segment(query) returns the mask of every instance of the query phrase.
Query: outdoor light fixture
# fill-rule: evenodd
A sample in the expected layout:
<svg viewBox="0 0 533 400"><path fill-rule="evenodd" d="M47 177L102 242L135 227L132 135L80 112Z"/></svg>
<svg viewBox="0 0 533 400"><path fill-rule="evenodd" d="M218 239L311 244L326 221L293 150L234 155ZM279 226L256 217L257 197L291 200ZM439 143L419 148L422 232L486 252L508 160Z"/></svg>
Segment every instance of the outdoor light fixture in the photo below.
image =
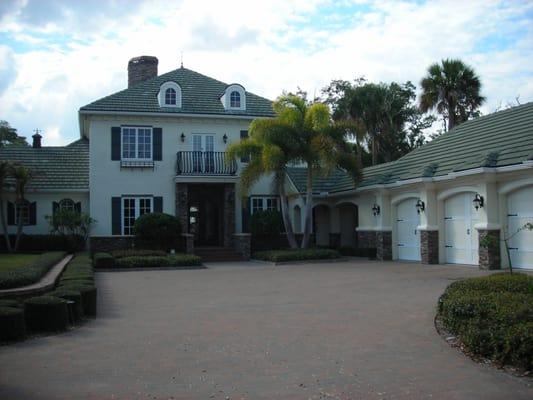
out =
<svg viewBox="0 0 533 400"><path fill-rule="evenodd" d="M425 210L425 202L420 199L418 199L416 203L416 205L417 213L419 214Z"/></svg>
<svg viewBox="0 0 533 400"><path fill-rule="evenodd" d="M181 142L184 142L185 140L185 136L183 132L180 137L181 137Z"/></svg>
<svg viewBox="0 0 533 400"><path fill-rule="evenodd" d="M473 201L474 206L476 210L483 207L484 205L484 198L480 194L476 193L474 198Z"/></svg>
<svg viewBox="0 0 533 400"><path fill-rule="evenodd" d="M226 145L228 137L225 133L223 136L223 141Z"/></svg>
<svg viewBox="0 0 533 400"><path fill-rule="evenodd" d="M374 204L372 208L373 214L375 216L379 215L380 213L380 206L376 204Z"/></svg>

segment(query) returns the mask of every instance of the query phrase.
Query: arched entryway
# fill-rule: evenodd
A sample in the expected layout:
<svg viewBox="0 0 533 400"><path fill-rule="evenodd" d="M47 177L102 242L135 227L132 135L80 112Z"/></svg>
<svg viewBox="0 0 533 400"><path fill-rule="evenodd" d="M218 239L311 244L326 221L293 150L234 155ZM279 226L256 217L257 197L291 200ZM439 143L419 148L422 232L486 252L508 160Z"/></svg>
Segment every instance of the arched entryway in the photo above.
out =
<svg viewBox="0 0 533 400"><path fill-rule="evenodd" d="M337 206L339 214L340 245L343 247L357 248L357 234L356 229L358 226L358 208L355 204L349 203L342 203Z"/></svg>
<svg viewBox="0 0 533 400"><path fill-rule="evenodd" d="M315 234L315 239L316 245L321 246L330 246L330 208L326 205L322 204L320 205L316 205L313 209L313 231Z"/></svg>

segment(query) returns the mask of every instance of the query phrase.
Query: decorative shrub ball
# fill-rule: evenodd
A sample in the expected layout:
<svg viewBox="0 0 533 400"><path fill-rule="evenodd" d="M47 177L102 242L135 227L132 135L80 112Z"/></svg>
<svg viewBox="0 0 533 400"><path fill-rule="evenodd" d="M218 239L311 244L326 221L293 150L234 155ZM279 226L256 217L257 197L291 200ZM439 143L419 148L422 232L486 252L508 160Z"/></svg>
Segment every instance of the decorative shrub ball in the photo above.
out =
<svg viewBox="0 0 533 400"><path fill-rule="evenodd" d="M111 254L102 252L98 252L100 253L95 253L93 257L93 264L94 268L112 268L114 265L114 258Z"/></svg>
<svg viewBox="0 0 533 400"><path fill-rule="evenodd" d="M65 331L68 325L68 313L67 302L63 299L51 296L32 297L24 302L24 308L26 324L28 330L37 332L58 331Z"/></svg>
<svg viewBox="0 0 533 400"><path fill-rule="evenodd" d="M24 339L26 335L26 331L24 315L24 310L21 308L10 307L0 306L0 340L5 341L19 340Z"/></svg>
<svg viewBox="0 0 533 400"><path fill-rule="evenodd" d="M165 250L175 249L178 245L181 238L181 226L179 218L170 214L158 213L151 213L143 215L136 219L134 225L135 243L136 247L143 248Z"/></svg>

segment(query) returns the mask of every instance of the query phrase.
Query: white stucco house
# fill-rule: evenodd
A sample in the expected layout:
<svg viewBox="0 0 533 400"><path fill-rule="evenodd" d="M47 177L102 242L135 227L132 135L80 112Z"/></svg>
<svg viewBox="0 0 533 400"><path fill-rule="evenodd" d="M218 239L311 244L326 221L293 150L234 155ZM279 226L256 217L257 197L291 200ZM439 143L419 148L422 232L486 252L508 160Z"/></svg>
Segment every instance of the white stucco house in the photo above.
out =
<svg viewBox="0 0 533 400"><path fill-rule="evenodd" d="M279 205L268 177L261 180L243 200L239 195L239 175L247 159L226 162L224 151L228 145L247 136L249 123L255 118L274 116L270 101L247 91L240 83L227 84L182 67L158 76L156 58L144 56L130 60L128 67L128 88L81 107L79 111L80 139L65 147L43 147L37 135L31 148L0 148L0 160L22 162L36 171L28 190L28 203L17 213L10 193L6 207L10 232L14 232L18 214L23 218L27 234L47 234L49 229L45 216L62 207L86 211L97 221L92 228L90 245L93 250L131 245L132 226L137 217L148 212L165 212L179 217L190 248L212 247L233 248L245 257L249 256L250 238L246 235L248 215L261 209L277 209ZM533 102L467 122L396 161L364 169L362 181L354 184L341 169L327 177L316 178L314 185L314 232L317 245L376 248L378 259L410 260L429 264L441 263L478 265L482 268L501 268L509 264L502 244L487 248L479 246L479 239L489 234L498 239L533 219ZM305 182L305 168L288 167L289 205L296 232L301 232L303 225ZM533 269L533 232L522 231L511 240L511 256L515 267Z"/></svg>

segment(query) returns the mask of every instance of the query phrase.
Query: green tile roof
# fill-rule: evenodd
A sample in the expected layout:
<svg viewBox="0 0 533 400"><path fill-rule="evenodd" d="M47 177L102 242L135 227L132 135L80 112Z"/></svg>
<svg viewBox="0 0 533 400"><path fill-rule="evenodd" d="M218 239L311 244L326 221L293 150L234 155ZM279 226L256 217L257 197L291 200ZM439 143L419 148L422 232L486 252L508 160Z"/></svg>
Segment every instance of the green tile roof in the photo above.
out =
<svg viewBox="0 0 533 400"><path fill-rule="evenodd" d="M7 161L19 163L31 169L34 175L28 186L28 190L89 190L89 143L87 139L80 139L66 146L54 146L37 148L17 146L12 146L0 148L0 161Z"/></svg>
<svg viewBox="0 0 533 400"><path fill-rule="evenodd" d="M112 111L119 112L195 114L234 115L265 117L269 117L274 115L271 101L246 91L246 111L225 110L220 100L228 84L222 82L185 68L180 68L153 78L132 87L113 94L81 107L80 111L84 112L95 111ZM171 81L179 84L182 90L182 108L166 107L160 107L157 97L161 84Z"/></svg>
<svg viewBox="0 0 533 400"><path fill-rule="evenodd" d="M499 167L519 164L528 160L533 160L533 102L532 102L465 122L449 132L395 161L370 167L363 169L363 177L358 187L399 182L416 178L427 178L443 176L450 173L483 167ZM313 191L331 193L354 189L354 184L350 177L342 171L338 170L326 178L316 178ZM288 168L288 175L301 193L306 191L305 168Z"/></svg>

